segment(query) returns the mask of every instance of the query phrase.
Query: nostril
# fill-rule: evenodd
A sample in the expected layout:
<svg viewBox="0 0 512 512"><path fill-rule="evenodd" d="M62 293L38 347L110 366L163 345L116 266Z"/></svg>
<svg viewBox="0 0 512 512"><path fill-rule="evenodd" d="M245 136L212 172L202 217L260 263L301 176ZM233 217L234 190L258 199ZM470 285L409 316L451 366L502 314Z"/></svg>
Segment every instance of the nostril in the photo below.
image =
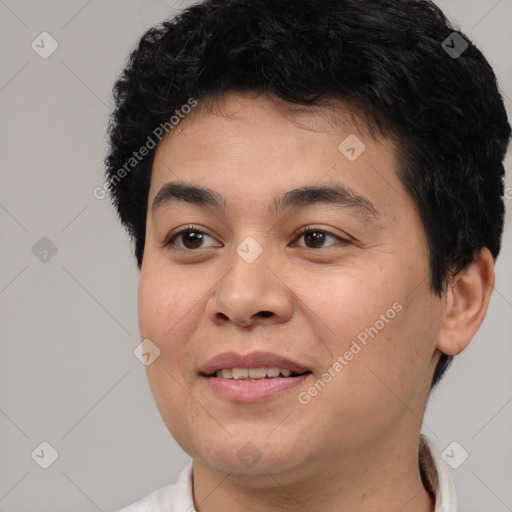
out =
<svg viewBox="0 0 512 512"><path fill-rule="evenodd" d="M262 311L258 313L259 316L268 317L272 315L272 312L268 311Z"/></svg>

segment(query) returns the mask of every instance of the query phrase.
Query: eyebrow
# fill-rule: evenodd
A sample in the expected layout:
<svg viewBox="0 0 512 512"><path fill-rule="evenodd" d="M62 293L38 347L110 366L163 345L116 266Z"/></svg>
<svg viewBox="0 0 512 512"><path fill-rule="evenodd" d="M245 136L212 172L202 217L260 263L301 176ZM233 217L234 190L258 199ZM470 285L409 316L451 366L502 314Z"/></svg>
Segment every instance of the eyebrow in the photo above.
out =
<svg viewBox="0 0 512 512"><path fill-rule="evenodd" d="M278 214L284 210L304 208L316 204L322 204L339 208L350 209L364 216L377 218L380 214L371 201L357 193L345 185L339 184L318 185L305 186L288 191L276 197L269 207L269 211ZM221 194L207 187L189 184L182 182L169 182L162 186L152 202L152 208L153 212L174 201L182 201L201 206L210 206L221 212L225 212L227 208L227 201Z"/></svg>

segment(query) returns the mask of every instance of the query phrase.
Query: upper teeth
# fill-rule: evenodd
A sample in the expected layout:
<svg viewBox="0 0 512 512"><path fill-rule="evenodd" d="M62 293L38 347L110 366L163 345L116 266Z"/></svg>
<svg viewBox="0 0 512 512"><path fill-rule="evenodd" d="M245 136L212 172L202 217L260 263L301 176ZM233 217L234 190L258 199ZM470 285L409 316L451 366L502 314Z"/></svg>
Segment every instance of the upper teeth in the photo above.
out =
<svg viewBox="0 0 512 512"><path fill-rule="evenodd" d="M215 376L227 379L240 379L247 378L258 379L267 377L278 377L280 373L285 377L289 377L292 372L288 369L282 369L275 367L263 367L259 368L237 368L217 370Z"/></svg>

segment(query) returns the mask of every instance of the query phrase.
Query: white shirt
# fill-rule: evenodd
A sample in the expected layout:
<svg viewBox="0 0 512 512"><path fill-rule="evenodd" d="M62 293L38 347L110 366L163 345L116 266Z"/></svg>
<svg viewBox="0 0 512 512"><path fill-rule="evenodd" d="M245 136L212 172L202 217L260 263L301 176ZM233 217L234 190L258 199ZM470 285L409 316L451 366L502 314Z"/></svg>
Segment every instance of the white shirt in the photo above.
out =
<svg viewBox="0 0 512 512"><path fill-rule="evenodd" d="M119 510L116 512L196 512L193 501L192 478L192 460L180 473L176 483L157 489L140 500L125 508ZM435 493L435 512L456 512L456 497L453 482L446 464L433 444L429 439L422 435L420 439L420 465L422 473Z"/></svg>

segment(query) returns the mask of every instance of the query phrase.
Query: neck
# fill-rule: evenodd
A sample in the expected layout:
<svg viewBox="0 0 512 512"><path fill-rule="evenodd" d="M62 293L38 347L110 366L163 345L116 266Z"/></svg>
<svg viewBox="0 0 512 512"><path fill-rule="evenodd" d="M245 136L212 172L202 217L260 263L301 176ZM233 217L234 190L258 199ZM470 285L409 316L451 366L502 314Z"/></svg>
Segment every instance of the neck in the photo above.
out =
<svg viewBox="0 0 512 512"><path fill-rule="evenodd" d="M274 512L312 510L319 512L331 512L335 510L348 510L355 512L373 510L409 512L434 512L434 503L422 482L419 466L418 451L418 436L405 444L402 437L399 443L392 440L385 444L379 440L348 450L342 455L329 448L314 462L310 461L292 471L276 474L266 471L250 475L237 473L221 474L194 458L193 471L194 501L198 512L217 512L224 509L233 512Z"/></svg>

